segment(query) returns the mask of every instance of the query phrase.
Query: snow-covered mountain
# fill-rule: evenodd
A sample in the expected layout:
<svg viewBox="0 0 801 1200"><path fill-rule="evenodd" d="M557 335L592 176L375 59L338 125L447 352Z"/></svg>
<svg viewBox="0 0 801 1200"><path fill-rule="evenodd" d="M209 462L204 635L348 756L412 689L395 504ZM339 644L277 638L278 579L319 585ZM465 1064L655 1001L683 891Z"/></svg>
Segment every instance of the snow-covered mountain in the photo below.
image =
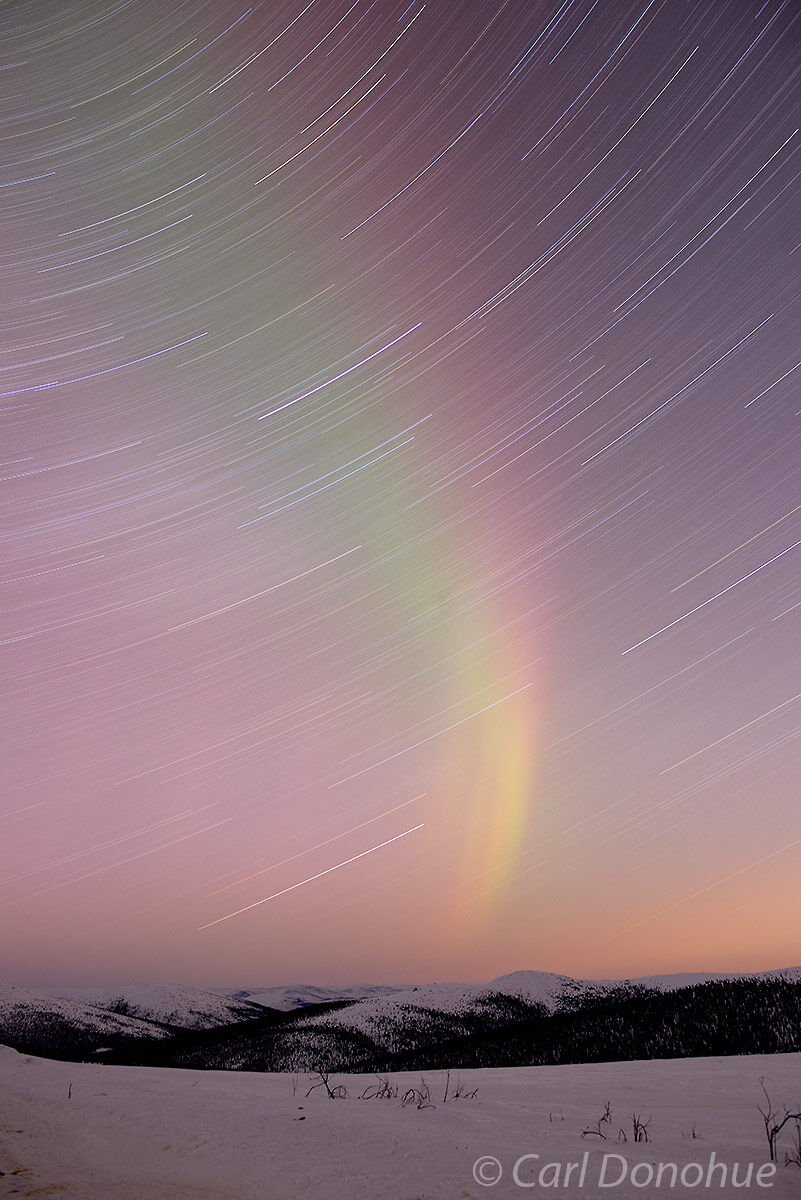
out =
<svg viewBox="0 0 801 1200"><path fill-rule="evenodd" d="M306 1026L334 1027L367 1035L377 1044L388 1048L397 1044L399 1033L430 1021L438 1014L468 1018L509 1012L504 1000L540 1005L549 1013L572 1009L590 1000L625 992L648 991L668 992L708 982L741 979L785 979L790 982L801 982L801 966L753 974L683 973L612 980L583 980L548 972L520 971L498 977L486 984L466 984L446 983L393 989L367 996L344 1008L311 1016L302 1023Z"/></svg>
<svg viewBox="0 0 801 1200"><path fill-rule="evenodd" d="M282 1011L291 1011L325 1003L381 1001L387 1000L394 1004L413 1005L443 1012L458 1012L492 994L500 994L532 1003L541 1003L551 1012L572 998L606 994L624 987L636 987L667 991L710 981L741 978L785 978L791 981L801 980L801 966L753 974L688 972L632 978L595 980L577 979L562 974L524 970L502 975L485 984L435 983L424 985L294 985L218 990L221 996ZM350 1009L352 1019L361 1019Z"/></svg>
<svg viewBox="0 0 801 1200"><path fill-rule="evenodd" d="M783 979L789 982L801 982L801 966L797 966L752 973L691 973L687 972L643 977L636 979L622 981L626 983L637 984L663 991L669 991L706 982L742 979Z"/></svg>
<svg viewBox="0 0 801 1200"><path fill-rule="evenodd" d="M623 1056L636 1044L641 1057L696 1053L740 1053L800 1047L796 1033L801 1012L801 966L756 974L688 973L620 980L580 980L552 973L520 971L480 984L434 983L422 986L283 987L240 990L232 996L193 988L154 985L51 993L0 985L0 1041L30 1053L81 1060L102 1053L109 1061L253 1070L343 1069L343 1064L360 1064L365 1071L385 1062L428 1063L453 1054L461 1065L502 1065L507 1062L587 1061L602 1052L612 1058ZM687 989L701 983L725 990L696 997Z"/></svg>
<svg viewBox="0 0 801 1200"><path fill-rule="evenodd" d="M222 992L221 995L282 1011L288 1011L324 1003L356 1001L377 996L389 995L407 990L404 985L373 985L367 984L344 986L305 985L291 985L267 987Z"/></svg>
<svg viewBox="0 0 801 1200"><path fill-rule="evenodd" d="M105 1010L76 999L70 999L0 983L0 1043L19 1045L43 1053L58 1054L67 1051L80 1050L90 1053L139 1039L150 1040L166 1038L173 1032L160 1025L131 1016Z"/></svg>
<svg viewBox="0 0 801 1200"><path fill-rule="evenodd" d="M76 1002L109 1012L186 1029L201 1030L257 1018L263 1015L263 1004L248 1003L245 999L189 987L149 984L127 986L111 989L65 989L51 994L64 1000Z"/></svg>

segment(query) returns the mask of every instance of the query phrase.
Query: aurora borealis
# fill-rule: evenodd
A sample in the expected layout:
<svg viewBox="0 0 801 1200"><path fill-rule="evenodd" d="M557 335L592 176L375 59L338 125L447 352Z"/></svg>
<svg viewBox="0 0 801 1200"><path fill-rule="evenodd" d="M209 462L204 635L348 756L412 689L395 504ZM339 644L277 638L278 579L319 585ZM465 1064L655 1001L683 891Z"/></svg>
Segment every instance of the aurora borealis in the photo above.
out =
<svg viewBox="0 0 801 1200"><path fill-rule="evenodd" d="M1 136L4 769L0 955L9 978L34 985L161 979L210 985L485 978L524 967L596 977L694 968L741 970L787 965L800 959L801 433L801 10L790 0L594 0L475 2L152 0L16 0L0 12L4 102Z"/></svg>

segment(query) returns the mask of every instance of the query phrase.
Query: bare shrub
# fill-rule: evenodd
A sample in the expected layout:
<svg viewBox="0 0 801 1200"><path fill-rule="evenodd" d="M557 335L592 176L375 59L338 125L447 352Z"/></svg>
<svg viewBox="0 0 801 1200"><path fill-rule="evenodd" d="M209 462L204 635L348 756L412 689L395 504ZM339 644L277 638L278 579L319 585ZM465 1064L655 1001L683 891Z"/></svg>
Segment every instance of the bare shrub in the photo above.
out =
<svg viewBox="0 0 801 1200"><path fill-rule="evenodd" d="M785 1165L795 1165L801 1168L801 1119L797 1115L794 1119L794 1126L793 1143L789 1151L785 1151Z"/></svg>
<svg viewBox="0 0 801 1200"><path fill-rule="evenodd" d="M445 1089L443 1099L443 1104L449 1100L466 1099L475 1099L479 1088L468 1089L467 1085L461 1081L457 1074L455 1086L451 1087L450 1072L449 1070L446 1075Z"/></svg>
<svg viewBox="0 0 801 1200"><path fill-rule="evenodd" d="M635 1143L645 1142L649 1142L648 1130L653 1119L649 1117L647 1121L643 1121L639 1114L632 1114L632 1119L633 1139Z"/></svg>
<svg viewBox="0 0 801 1200"><path fill-rule="evenodd" d="M776 1163L776 1145L780 1134L787 1122L794 1121L798 1125L801 1120L801 1112L792 1112L785 1106L783 1114L780 1114L778 1109L774 1109L772 1101L765 1084L764 1077L760 1077L760 1083L765 1099L765 1106L758 1105L758 1109L763 1119L765 1132L769 1147L771 1161ZM801 1142L798 1149L801 1155Z"/></svg>
<svg viewBox="0 0 801 1200"><path fill-rule="evenodd" d="M335 1099L347 1098L347 1091L343 1085L336 1085L332 1088L329 1082L331 1073L322 1071L316 1072L319 1077L317 1082L311 1085L306 1094L307 1099L313 1091L320 1087L324 1087L330 1099Z"/></svg>
<svg viewBox="0 0 801 1200"><path fill-rule="evenodd" d="M430 1088L424 1078L422 1078L419 1087L410 1087L404 1094L401 1101L402 1106L414 1105L418 1110L435 1106L431 1102L431 1093Z"/></svg>
<svg viewBox="0 0 801 1200"><path fill-rule="evenodd" d="M609 1126L611 1123L611 1102L607 1101L604 1111L597 1121L595 1127L585 1128L581 1133L581 1137L592 1136L597 1136L602 1140L607 1140L607 1134L602 1128L603 1125Z"/></svg>
<svg viewBox="0 0 801 1200"><path fill-rule="evenodd" d="M387 1078L377 1075L378 1083L369 1085L364 1091L359 1098L362 1099L396 1099L399 1091L398 1086L394 1084Z"/></svg>

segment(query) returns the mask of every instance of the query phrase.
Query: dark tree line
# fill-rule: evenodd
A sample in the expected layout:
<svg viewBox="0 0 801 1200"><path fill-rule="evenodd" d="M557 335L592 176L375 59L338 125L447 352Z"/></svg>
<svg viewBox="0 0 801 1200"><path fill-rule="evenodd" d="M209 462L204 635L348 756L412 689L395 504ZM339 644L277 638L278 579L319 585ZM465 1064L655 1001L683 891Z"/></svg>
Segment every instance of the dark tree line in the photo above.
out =
<svg viewBox="0 0 801 1200"><path fill-rule="evenodd" d="M376 1036L337 1025L309 1024L310 1016L348 1006L341 1003L284 1013L266 1009L264 1017L199 1032L154 1026L153 1039L100 1035L73 1029L59 1017L21 1013L0 1021L0 1040L24 1052L75 1060L193 1068L301 1072L323 1071L360 1073L513 1066L801 1051L801 984L779 979L714 981L669 992L623 986L610 993L597 993L571 999L555 1012L504 995L491 996L468 1013L445 1013L406 1004Z"/></svg>

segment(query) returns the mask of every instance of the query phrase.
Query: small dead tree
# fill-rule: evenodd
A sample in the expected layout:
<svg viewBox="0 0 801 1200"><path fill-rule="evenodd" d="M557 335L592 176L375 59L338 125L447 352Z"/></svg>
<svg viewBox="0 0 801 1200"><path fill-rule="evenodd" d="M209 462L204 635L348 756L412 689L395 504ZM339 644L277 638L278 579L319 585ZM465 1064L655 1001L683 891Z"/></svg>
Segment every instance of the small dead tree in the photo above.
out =
<svg viewBox="0 0 801 1200"><path fill-rule="evenodd" d="M760 1077L760 1083L765 1099L765 1107L758 1105L758 1109L763 1119L765 1132L769 1147L771 1161L776 1163L776 1143L783 1128L790 1121L801 1122L801 1112L792 1112L785 1107L783 1115L773 1107L772 1101L765 1084L764 1077Z"/></svg>

